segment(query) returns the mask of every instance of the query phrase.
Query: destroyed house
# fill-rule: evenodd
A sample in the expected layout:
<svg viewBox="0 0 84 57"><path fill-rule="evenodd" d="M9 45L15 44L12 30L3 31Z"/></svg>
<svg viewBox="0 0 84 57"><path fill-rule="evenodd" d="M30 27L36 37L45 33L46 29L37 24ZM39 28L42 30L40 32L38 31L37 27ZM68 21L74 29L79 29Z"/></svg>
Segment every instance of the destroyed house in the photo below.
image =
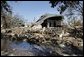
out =
<svg viewBox="0 0 84 57"><path fill-rule="evenodd" d="M63 17L64 16L52 14L44 14L46 15L42 15L39 20L37 20L36 24L38 24L42 26L42 27L51 28L62 27L62 23Z"/></svg>

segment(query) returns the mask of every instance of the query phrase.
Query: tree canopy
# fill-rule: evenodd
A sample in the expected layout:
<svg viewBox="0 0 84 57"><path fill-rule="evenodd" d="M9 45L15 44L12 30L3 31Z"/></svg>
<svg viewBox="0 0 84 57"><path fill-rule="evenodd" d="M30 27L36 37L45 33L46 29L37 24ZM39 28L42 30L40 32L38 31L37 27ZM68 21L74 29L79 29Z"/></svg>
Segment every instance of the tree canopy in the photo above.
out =
<svg viewBox="0 0 84 57"><path fill-rule="evenodd" d="M57 6L60 6L56 9L61 12L59 13L61 14L67 9L71 10L70 11L70 14L68 15L72 15L74 13L71 11L78 11L80 15L81 14L83 17L83 2L81 1L60 1L53 0L51 1L50 1L52 9L53 8Z"/></svg>
<svg viewBox="0 0 84 57"><path fill-rule="evenodd" d="M12 13L12 10L10 6L7 2L8 1L1 1L1 12L5 12L3 11L7 12Z"/></svg>

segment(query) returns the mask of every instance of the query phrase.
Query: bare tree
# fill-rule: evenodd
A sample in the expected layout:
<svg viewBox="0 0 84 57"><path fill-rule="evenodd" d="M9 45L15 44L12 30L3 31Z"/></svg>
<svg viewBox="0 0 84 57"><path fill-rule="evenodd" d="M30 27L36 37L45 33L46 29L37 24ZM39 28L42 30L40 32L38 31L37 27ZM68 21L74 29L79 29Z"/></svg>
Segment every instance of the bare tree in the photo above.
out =
<svg viewBox="0 0 84 57"><path fill-rule="evenodd" d="M80 13L83 17L83 1L50 1L51 5L52 8L53 6L53 8L57 6L60 6L56 9L59 11L60 11L61 15L67 8L72 11L74 10L79 12L79 15ZM70 13L71 13L71 12L70 11Z"/></svg>
<svg viewBox="0 0 84 57"><path fill-rule="evenodd" d="M7 14L11 13L10 14L12 13L10 5L6 2L8 1L1 1L1 21L3 21L3 26L4 28L8 28L9 24L8 26L7 19Z"/></svg>

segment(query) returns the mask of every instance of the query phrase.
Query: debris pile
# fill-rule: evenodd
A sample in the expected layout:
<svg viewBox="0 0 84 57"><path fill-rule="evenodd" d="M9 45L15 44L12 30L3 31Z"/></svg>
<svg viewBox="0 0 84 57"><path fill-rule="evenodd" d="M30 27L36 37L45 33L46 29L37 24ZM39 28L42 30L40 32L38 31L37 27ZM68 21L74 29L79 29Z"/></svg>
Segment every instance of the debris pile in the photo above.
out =
<svg viewBox="0 0 84 57"><path fill-rule="evenodd" d="M29 28L25 29L27 28L15 28L17 29L13 29L1 30L1 38L3 39L7 38L5 39L8 39L12 41L16 41L14 40L19 41L26 41L26 42L35 44L39 45L43 45L48 46L48 45L53 47L51 53L54 55L58 54L62 56L69 56L67 55L72 56L76 56L77 55L78 56L83 55L83 39L81 38L76 38L72 36L69 35L71 34L66 34L68 35L64 34L63 33L62 37L59 37L59 34L55 33L52 31L47 29L46 31L46 28L44 32L43 29L37 30L27 29Z"/></svg>

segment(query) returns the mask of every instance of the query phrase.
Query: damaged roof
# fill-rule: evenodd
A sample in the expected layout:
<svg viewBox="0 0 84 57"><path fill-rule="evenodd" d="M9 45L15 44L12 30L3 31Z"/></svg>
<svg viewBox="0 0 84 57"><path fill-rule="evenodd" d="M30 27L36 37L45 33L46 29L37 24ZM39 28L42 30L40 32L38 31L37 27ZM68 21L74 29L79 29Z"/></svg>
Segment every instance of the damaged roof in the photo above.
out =
<svg viewBox="0 0 84 57"><path fill-rule="evenodd" d="M52 17L62 17L63 20L63 16L62 15L50 14L45 14L43 15L37 20L35 24L42 24L44 21L45 20Z"/></svg>

